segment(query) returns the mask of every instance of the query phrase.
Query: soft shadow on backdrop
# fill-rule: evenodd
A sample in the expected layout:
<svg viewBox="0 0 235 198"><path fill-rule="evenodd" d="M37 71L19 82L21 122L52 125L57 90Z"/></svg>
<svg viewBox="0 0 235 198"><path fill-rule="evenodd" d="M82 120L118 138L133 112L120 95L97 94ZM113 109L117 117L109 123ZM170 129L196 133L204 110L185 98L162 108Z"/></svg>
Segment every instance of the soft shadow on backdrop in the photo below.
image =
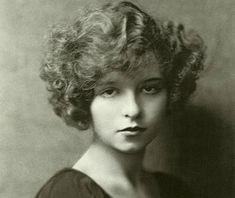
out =
<svg viewBox="0 0 235 198"><path fill-rule="evenodd" d="M72 128L68 128L52 111L47 101L47 94L44 83L40 80L38 76L42 51L43 37L51 24L74 19L79 10L87 6L93 7L102 4L105 0L42 0L38 1L28 0L1 0L0 5L0 120L0 197L9 198L16 198L21 197L28 198L33 197L44 182L54 173L61 168L71 166L86 148L89 145L91 134L79 132ZM187 27L197 29L205 40L208 46L208 57L206 63L207 67L198 83L198 89L193 98L190 109L178 124L174 125L174 129L162 133L150 147L146 159L146 166L150 169L162 171L178 176L187 182L193 189L206 198L233 198L234 165L233 161L234 153L235 93L234 85L235 81L235 59L234 55L235 47L235 2L231 0L220 1L216 0L137 0L136 2L153 16L160 16L184 23Z"/></svg>

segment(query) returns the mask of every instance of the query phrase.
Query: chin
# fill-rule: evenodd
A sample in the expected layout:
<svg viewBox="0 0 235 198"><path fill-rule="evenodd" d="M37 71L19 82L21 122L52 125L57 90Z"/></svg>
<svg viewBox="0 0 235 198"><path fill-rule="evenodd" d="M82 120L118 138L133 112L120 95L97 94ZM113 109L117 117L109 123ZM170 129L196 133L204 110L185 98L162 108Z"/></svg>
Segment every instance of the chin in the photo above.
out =
<svg viewBox="0 0 235 198"><path fill-rule="evenodd" d="M139 146L136 145L132 146L125 146L124 148L124 146L115 149L118 150L120 152L128 154L135 154L144 152L146 148L145 146Z"/></svg>

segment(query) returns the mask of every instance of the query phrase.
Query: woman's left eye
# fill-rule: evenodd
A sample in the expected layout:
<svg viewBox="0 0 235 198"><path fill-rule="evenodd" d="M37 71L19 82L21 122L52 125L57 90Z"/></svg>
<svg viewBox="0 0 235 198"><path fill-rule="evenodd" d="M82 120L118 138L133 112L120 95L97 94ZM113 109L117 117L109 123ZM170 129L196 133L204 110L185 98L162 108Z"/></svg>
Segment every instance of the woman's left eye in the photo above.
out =
<svg viewBox="0 0 235 198"><path fill-rule="evenodd" d="M159 92L160 92L161 89L154 86L147 86L142 88L142 92L146 94L155 94Z"/></svg>

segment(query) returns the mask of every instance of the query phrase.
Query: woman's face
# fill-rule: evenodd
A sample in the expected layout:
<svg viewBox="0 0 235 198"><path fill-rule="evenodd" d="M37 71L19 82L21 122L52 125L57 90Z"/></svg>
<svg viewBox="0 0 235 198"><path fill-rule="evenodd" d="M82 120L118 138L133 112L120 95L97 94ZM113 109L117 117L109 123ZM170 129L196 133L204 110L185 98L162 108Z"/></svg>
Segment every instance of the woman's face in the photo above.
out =
<svg viewBox="0 0 235 198"><path fill-rule="evenodd" d="M101 79L99 80L95 89L95 96L90 107L92 119L92 126L97 143L98 142L114 149L121 151L121 152L132 153L143 151L148 144L156 137L163 122L165 111L167 96L166 90L164 89L162 76L160 72L157 60L152 58L146 62L149 62L140 66L139 69L130 75L120 71L114 71L109 73Z"/></svg>

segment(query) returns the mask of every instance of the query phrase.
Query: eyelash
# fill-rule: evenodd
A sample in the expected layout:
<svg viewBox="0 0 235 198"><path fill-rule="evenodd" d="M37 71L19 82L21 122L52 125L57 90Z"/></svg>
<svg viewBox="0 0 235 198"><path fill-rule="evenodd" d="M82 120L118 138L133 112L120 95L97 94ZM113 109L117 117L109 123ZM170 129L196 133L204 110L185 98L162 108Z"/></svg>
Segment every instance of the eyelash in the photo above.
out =
<svg viewBox="0 0 235 198"><path fill-rule="evenodd" d="M141 91L145 93L145 94L152 95L159 93L162 89L159 85L147 85L149 86L145 86L141 88ZM146 91L147 89L151 89L151 91Z"/></svg>
<svg viewBox="0 0 235 198"><path fill-rule="evenodd" d="M110 98L117 94L118 92L118 90L114 88L108 88L104 90L99 94L102 96L106 98ZM112 93L110 94L107 93L110 91L112 91Z"/></svg>
<svg viewBox="0 0 235 198"><path fill-rule="evenodd" d="M144 86L139 90L143 93L147 95L154 95L160 92L163 89L158 85L147 85L149 86ZM108 88L102 91L101 91L99 95L100 95L105 98L111 98L115 96L115 95L119 93L118 89L114 88L110 87L112 88ZM146 89L150 89L150 91L148 90ZM112 93L109 93L110 92Z"/></svg>

